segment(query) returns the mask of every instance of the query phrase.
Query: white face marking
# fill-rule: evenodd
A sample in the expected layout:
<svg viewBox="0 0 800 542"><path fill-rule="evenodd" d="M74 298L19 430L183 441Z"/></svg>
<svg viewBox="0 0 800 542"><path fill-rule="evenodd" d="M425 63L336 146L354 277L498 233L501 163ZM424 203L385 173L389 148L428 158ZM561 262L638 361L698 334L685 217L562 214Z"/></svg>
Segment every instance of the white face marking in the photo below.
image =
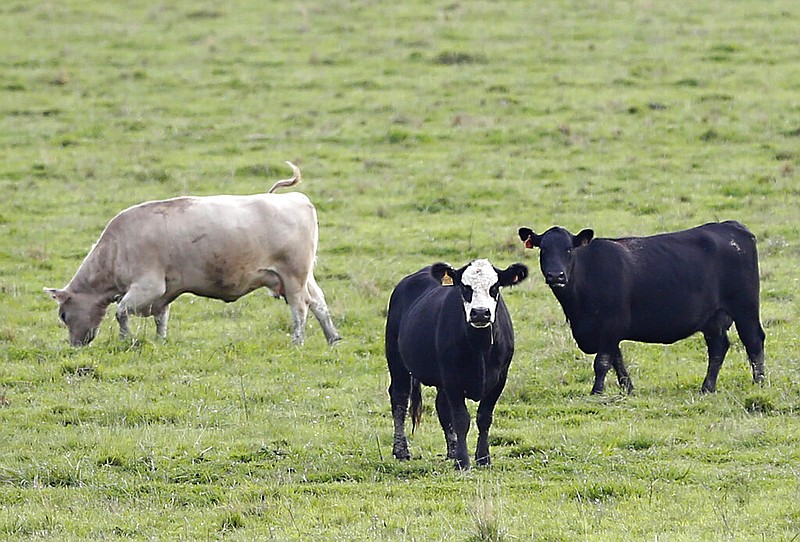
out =
<svg viewBox="0 0 800 542"><path fill-rule="evenodd" d="M464 302L464 306L467 322L478 328L486 327L492 324L495 319L497 300L490 293L490 288L498 282L498 276L492 264L486 258L472 262L463 273L461 279L462 284L471 288L472 292L472 300ZM485 313L488 309L488 321L478 320L473 322L474 317L473 310L477 314Z"/></svg>

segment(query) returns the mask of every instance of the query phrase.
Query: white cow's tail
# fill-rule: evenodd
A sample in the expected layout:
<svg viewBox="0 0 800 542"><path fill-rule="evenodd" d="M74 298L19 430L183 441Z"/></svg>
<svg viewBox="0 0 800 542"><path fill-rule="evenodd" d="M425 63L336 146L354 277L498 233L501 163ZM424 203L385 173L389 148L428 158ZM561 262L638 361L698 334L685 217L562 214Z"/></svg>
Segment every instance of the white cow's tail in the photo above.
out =
<svg viewBox="0 0 800 542"><path fill-rule="evenodd" d="M286 163L292 168L294 175L292 178L277 181L270 189L267 193L273 193L276 189L284 187L290 187L300 183L302 180L300 169L295 165L288 161Z"/></svg>

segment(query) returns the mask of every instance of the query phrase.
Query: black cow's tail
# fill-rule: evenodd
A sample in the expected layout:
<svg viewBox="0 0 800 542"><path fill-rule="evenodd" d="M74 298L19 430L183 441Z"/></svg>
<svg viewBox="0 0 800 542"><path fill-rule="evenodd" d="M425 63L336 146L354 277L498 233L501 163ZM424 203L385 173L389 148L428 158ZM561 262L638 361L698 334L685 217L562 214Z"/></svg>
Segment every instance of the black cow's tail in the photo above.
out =
<svg viewBox="0 0 800 542"><path fill-rule="evenodd" d="M412 435L415 431L416 427L420 423L422 415L422 398L420 381L413 377L411 378L410 411L412 422Z"/></svg>

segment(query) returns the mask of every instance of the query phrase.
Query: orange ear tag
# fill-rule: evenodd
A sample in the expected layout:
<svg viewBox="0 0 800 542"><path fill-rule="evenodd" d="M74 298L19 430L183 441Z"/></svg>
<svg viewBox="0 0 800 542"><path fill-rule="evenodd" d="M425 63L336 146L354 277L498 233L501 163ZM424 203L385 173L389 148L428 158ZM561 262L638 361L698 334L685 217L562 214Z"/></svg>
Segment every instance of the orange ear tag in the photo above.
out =
<svg viewBox="0 0 800 542"><path fill-rule="evenodd" d="M448 273L445 273L443 277L441 282L442 286L452 286L453 284L453 280Z"/></svg>

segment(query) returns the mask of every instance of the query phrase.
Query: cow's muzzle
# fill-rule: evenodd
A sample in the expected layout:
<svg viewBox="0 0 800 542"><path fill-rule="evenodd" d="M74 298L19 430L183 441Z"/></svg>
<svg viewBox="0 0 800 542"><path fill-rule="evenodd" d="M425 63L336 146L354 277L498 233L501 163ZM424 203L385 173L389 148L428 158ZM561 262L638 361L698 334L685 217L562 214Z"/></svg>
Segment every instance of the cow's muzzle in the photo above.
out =
<svg viewBox="0 0 800 542"><path fill-rule="evenodd" d="M70 336L70 340L71 346L76 347L81 347L89 345L96 337L98 334L99 329L93 329L88 331L85 335L79 336Z"/></svg>
<svg viewBox="0 0 800 542"><path fill-rule="evenodd" d="M490 309L482 307L477 308L472 308L470 311L468 323L472 326L480 329L488 327L491 323L491 313Z"/></svg>
<svg viewBox="0 0 800 542"><path fill-rule="evenodd" d="M567 279L566 275L562 270L557 272L549 272L545 273L545 280L548 286L549 286L553 289L565 287L567 283Z"/></svg>

